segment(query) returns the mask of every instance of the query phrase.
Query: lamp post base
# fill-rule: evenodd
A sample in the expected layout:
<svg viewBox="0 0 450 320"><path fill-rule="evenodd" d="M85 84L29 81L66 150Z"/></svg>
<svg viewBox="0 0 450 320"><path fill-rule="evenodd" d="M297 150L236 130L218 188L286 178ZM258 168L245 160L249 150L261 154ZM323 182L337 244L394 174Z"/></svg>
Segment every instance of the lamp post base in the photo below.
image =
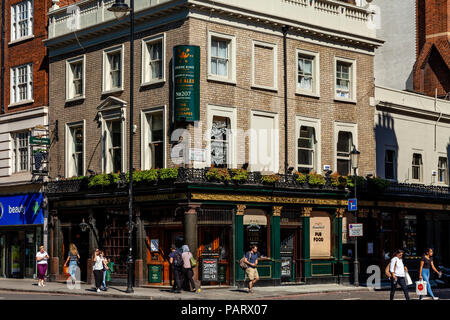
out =
<svg viewBox="0 0 450 320"><path fill-rule="evenodd" d="M359 287L359 263L358 261L354 261L354 286Z"/></svg>

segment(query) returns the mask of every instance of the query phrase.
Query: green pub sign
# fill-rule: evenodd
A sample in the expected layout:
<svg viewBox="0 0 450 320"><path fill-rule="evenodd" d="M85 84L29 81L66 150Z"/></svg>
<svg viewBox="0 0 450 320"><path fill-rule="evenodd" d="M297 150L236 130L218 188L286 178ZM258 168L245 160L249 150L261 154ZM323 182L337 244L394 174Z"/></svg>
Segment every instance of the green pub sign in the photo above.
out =
<svg viewBox="0 0 450 320"><path fill-rule="evenodd" d="M174 88L174 111L175 121L196 121L200 120L200 69L200 47L196 46L180 45L173 48Z"/></svg>

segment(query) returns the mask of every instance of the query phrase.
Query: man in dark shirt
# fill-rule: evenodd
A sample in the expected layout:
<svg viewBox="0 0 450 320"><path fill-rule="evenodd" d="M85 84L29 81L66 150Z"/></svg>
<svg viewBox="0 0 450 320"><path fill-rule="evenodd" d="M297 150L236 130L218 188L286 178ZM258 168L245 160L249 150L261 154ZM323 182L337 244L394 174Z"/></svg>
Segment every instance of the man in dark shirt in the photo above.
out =
<svg viewBox="0 0 450 320"><path fill-rule="evenodd" d="M176 260L181 259L181 255L176 251L176 249L175 245L171 245L171 252L169 255L169 261L172 267L172 271L174 282L173 286L171 291L177 293L181 293L182 286L181 277L181 271L182 273L181 267L180 267L176 265Z"/></svg>
<svg viewBox="0 0 450 320"><path fill-rule="evenodd" d="M250 251L245 254L245 263L249 266L245 270L247 275L249 279L249 293L253 293L253 289L252 289L254 285L259 279L259 275L256 267L258 262L258 258L257 247L256 245L252 245Z"/></svg>

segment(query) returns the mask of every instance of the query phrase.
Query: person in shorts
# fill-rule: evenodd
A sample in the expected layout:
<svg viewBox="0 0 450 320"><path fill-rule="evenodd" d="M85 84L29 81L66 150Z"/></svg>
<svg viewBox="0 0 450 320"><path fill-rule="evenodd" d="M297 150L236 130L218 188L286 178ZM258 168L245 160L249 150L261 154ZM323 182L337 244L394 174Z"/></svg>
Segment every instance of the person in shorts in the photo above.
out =
<svg viewBox="0 0 450 320"><path fill-rule="evenodd" d="M252 245L250 251L245 254L245 262L248 266L245 270L247 275L249 279L249 293L253 293L253 287L255 283L259 280L259 275L256 267L258 263L258 256L257 247L256 245Z"/></svg>

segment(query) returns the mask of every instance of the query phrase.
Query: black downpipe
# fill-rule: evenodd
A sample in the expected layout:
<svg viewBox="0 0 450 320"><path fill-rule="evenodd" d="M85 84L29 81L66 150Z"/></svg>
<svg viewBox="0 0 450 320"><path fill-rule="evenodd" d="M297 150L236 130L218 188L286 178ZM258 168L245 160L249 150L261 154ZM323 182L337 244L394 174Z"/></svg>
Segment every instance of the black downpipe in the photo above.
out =
<svg viewBox="0 0 450 320"><path fill-rule="evenodd" d="M1 58L0 82L1 90L0 88L1 94L0 92L1 106L1 114L5 113L4 96L5 86L4 88L5 59L5 1L3 0L0 2L2 3L1 8L1 42L0 46L1 46L0 52Z"/></svg>
<svg viewBox="0 0 450 320"><path fill-rule="evenodd" d="M287 82L287 33L289 29L289 27L287 26L283 26L282 30L283 34L283 53L284 57L283 61L284 67L284 93L285 115L284 119L285 129L284 135L285 137L285 157L284 170L284 174L287 174L289 165L288 162L288 100L287 91L288 87Z"/></svg>

